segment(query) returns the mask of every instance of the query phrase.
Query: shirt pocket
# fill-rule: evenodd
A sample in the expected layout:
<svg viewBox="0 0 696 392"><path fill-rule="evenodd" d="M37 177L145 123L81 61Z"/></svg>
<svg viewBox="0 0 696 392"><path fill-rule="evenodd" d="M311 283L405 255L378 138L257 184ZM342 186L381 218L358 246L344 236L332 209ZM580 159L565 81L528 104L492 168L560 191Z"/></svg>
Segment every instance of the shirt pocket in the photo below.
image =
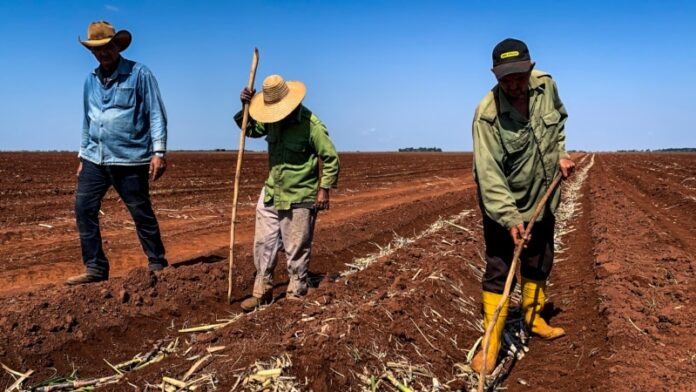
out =
<svg viewBox="0 0 696 392"><path fill-rule="evenodd" d="M542 121L544 125L546 130L554 130L558 125L561 119L561 114L556 110L554 110L550 112L543 115L542 116Z"/></svg>
<svg viewBox="0 0 696 392"><path fill-rule="evenodd" d="M525 150L528 146L531 138L529 129L523 128L516 132L508 131L503 129L500 133L504 148L507 155L511 156L515 156L519 154Z"/></svg>
<svg viewBox="0 0 696 392"><path fill-rule="evenodd" d="M505 156L503 160L504 171L506 175L508 175L518 169L528 158L530 154L528 150L532 148L531 143L532 136L530 131L527 127L515 132L504 130L504 129L500 131L503 147L505 151Z"/></svg>
<svg viewBox="0 0 696 392"><path fill-rule="evenodd" d="M285 143L285 162L289 164L296 165L304 165L308 160L308 147L306 143L302 143L294 141L289 141Z"/></svg>
<svg viewBox="0 0 696 392"><path fill-rule="evenodd" d="M269 162L272 167L278 164L282 163L282 152L278 144L278 140L277 136L273 133L268 133L265 139L268 144L268 150Z"/></svg>
<svg viewBox="0 0 696 392"><path fill-rule="evenodd" d="M540 137L541 143L540 150L547 152L553 149L557 142L558 136L558 126L561 120L561 114L557 110L553 110L543 115L542 114L543 132Z"/></svg>
<svg viewBox="0 0 696 392"><path fill-rule="evenodd" d="M114 94L113 106L123 108L132 108L135 104L135 89L132 87L116 87L116 90Z"/></svg>

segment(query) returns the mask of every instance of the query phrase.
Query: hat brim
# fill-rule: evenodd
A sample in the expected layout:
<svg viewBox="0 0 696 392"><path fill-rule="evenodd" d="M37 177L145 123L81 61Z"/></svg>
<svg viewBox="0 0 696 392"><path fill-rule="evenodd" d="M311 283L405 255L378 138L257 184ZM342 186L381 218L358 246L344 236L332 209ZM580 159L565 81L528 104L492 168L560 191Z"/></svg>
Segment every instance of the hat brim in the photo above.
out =
<svg viewBox="0 0 696 392"><path fill-rule="evenodd" d="M302 82L296 81L287 81L289 93L279 101L268 105L264 100L263 92L257 93L250 102L249 113L255 121L263 123L275 123L285 118L299 106L306 94L306 87Z"/></svg>
<svg viewBox="0 0 696 392"><path fill-rule="evenodd" d="M130 32L126 30L121 30L113 36L114 37L95 40L80 40L78 36L79 42L88 49L90 49L106 45L113 41L119 49L119 52L123 51L128 48L132 41L132 36Z"/></svg>
<svg viewBox="0 0 696 392"><path fill-rule="evenodd" d="M508 75L518 73L524 73L529 72L532 68L532 62L529 60L524 60L522 61L510 62L498 65L492 69L492 70L498 80Z"/></svg>

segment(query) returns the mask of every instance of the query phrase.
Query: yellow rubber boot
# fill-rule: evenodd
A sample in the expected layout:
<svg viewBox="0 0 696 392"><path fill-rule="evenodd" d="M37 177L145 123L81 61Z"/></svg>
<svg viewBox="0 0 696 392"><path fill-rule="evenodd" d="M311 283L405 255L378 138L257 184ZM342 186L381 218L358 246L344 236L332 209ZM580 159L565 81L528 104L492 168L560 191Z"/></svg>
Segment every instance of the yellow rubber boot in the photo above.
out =
<svg viewBox="0 0 696 392"><path fill-rule="evenodd" d="M562 328L549 326L540 314L545 304L546 298L546 281L539 281L522 278L522 304L525 321L530 332L544 339L549 340L555 339L564 336L565 332Z"/></svg>
<svg viewBox="0 0 696 392"><path fill-rule="evenodd" d="M489 346L486 358L486 374L490 374L494 370L498 354L501 344L502 334L508 312L509 298L504 304L490 336L489 341ZM485 331L491 322L497 305L502 297L502 294L493 293L487 291L483 291L483 305L484 315L483 322ZM478 373L483 365L483 347L481 347L473 359L471 364L471 368Z"/></svg>

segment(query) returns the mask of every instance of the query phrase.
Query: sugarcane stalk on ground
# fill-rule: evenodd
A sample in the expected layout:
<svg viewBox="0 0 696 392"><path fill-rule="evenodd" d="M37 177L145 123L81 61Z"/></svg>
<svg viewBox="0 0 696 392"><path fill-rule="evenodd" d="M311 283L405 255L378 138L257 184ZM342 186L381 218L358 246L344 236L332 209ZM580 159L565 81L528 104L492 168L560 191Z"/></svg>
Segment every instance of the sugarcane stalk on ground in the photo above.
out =
<svg viewBox="0 0 696 392"><path fill-rule="evenodd" d="M85 387L97 386L109 384L114 383L120 380L124 376L119 374L101 378L86 380L78 380L45 386L34 389L35 392L49 392L63 390L72 390Z"/></svg>
<svg viewBox="0 0 696 392"><path fill-rule="evenodd" d="M521 254L527 241L528 236L532 229L536 220L546 205L548 199L560 182L562 177L559 172L555 177L544 195L537 205L525 230L525 235L522 241L517 244L515 248L512 262L507 277L502 297L497 305L491 321L487 326L482 343L483 358L487 358L490 341L490 336L496 323L502 308L510 294L513 278L515 276ZM484 360L480 369L478 391L483 392L485 385L486 364L487 360Z"/></svg>
<svg viewBox="0 0 696 392"><path fill-rule="evenodd" d="M244 103L243 108L243 115L240 135L240 139L237 160L233 196L231 223L229 253L228 289L228 303L231 302L232 292L232 270L234 259L235 227L235 223L237 210L239 183L245 143L247 125L249 117L249 103ZM253 90L256 73L259 57L258 49L254 47L254 51L247 89Z"/></svg>

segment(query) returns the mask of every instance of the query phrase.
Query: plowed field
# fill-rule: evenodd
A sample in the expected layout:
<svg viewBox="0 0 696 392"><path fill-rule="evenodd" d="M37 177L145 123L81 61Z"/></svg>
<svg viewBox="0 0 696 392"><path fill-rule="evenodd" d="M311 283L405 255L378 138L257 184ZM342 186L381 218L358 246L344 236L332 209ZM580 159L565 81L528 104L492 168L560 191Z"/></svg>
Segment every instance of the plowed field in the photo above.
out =
<svg viewBox="0 0 696 392"><path fill-rule="evenodd" d="M60 282L82 270L72 208L75 184L75 155L1 153L0 164L0 362L19 372L34 371L23 384L27 388L55 375L70 379L88 380L117 374L112 366L151 351L162 360L117 376L101 390L159 390L164 377L197 382L198 390L291 390L337 391L354 390L397 390L388 376L414 390L451 390L472 388L474 379L467 367L467 354L481 333L479 308L483 245L470 154L343 154L339 189L331 193L331 209L318 217L311 269L314 286L304 301L284 300L283 260L277 269L276 303L242 316L238 303L250 294L254 271L251 250L255 201L266 172L265 154L247 154L244 164L237 238L233 304L227 304L227 252L234 153L171 153L169 171L151 192L172 267L156 275L148 273L128 214L115 193L109 193L102 207L102 229L112 266L111 280L83 287L65 287ZM516 363L502 385L510 390L696 390L696 313L693 306L696 287L696 156L688 154L577 154L578 173L564 184L563 205L557 216L557 262L552 273L547 317L567 330L567 337L549 343L532 338L527 355ZM276 368L282 376L269 378L265 387L259 368ZM179 332L182 328L215 324L220 327L211 331ZM9 387L18 375L0 374L0 387Z"/></svg>

